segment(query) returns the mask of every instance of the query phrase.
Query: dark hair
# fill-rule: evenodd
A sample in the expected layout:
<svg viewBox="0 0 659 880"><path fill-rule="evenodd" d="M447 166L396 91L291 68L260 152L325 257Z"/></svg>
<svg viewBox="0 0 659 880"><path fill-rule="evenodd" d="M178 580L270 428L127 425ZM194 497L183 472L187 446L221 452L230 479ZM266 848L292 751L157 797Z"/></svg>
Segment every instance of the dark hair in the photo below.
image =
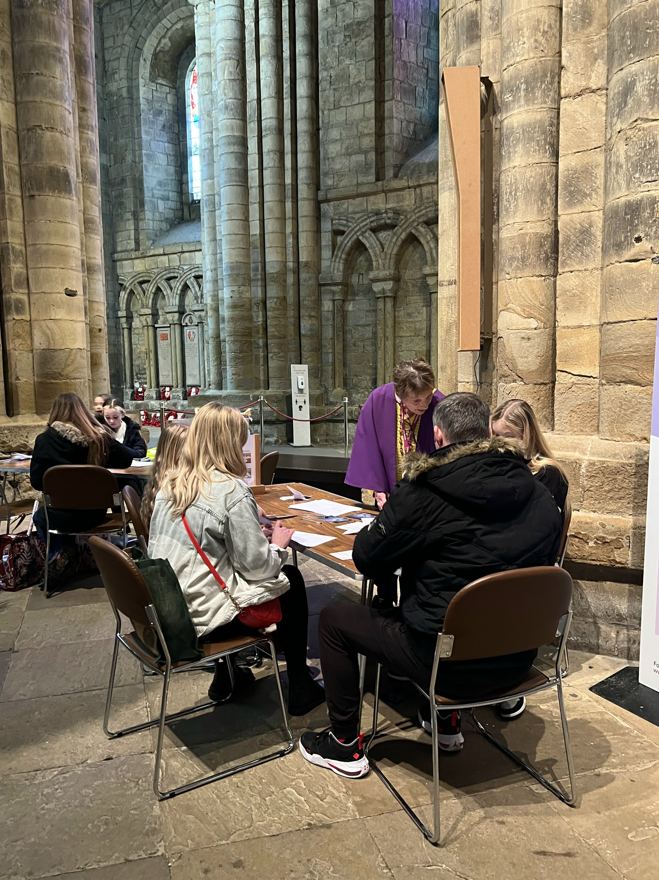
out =
<svg viewBox="0 0 659 880"><path fill-rule="evenodd" d="M449 443L467 442L489 438L490 422L490 407L474 393L462 392L457 392L447 396L437 404L433 414L433 425L441 429Z"/></svg>
<svg viewBox="0 0 659 880"><path fill-rule="evenodd" d="M416 358L411 360L401 362L394 368L393 377L395 392L401 399L410 394L417 393L428 389L433 390L436 386L435 376L432 368L424 358Z"/></svg>

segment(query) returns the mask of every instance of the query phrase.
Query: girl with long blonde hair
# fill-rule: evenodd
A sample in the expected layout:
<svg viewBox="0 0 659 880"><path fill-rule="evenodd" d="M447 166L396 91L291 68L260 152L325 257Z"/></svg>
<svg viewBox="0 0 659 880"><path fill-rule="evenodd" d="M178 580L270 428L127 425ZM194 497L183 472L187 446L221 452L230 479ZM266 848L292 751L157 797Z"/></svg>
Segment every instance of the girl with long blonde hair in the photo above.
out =
<svg viewBox="0 0 659 880"><path fill-rule="evenodd" d="M280 597L282 618L277 625L277 635L286 659L289 683L288 707L292 716L305 714L324 701L324 691L310 676L306 656L307 644L308 606L304 581L297 568L285 564L292 532L277 521L272 528L262 529L255 499L243 479L246 472L243 449L248 437L248 423L238 410L213 402L201 408L195 416L188 431L177 467L167 470L155 499L149 534L149 557L168 559L178 578L196 631L202 641L213 642L253 633L237 616L236 604L242 609ZM218 663L209 694L210 699L223 702L231 693L230 678L226 663ZM183 524L184 515L193 534L228 589L233 601L227 597L195 548ZM237 668L237 686L253 681L252 671Z"/></svg>
<svg viewBox="0 0 659 880"><path fill-rule="evenodd" d="M526 451L529 467L538 480L546 486L554 498L560 510L564 509L569 486L567 477L564 470L553 454L543 434L531 405L526 401L519 399L511 399L500 405L492 412L491 421L492 433L497 436L512 438L521 441Z"/></svg>
<svg viewBox="0 0 659 880"><path fill-rule="evenodd" d="M144 524L148 531L156 496L167 474L179 467L182 453L189 426L170 423L162 430L158 442L153 466L142 497L141 514Z"/></svg>

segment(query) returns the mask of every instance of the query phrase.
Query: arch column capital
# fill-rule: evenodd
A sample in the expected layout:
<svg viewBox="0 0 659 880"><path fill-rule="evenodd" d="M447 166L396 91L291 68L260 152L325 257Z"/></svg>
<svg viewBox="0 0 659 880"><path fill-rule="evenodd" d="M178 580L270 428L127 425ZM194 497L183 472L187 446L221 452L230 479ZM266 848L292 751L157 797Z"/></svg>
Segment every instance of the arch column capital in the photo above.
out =
<svg viewBox="0 0 659 880"><path fill-rule="evenodd" d="M427 266L422 269L430 294L438 293L438 268L435 266Z"/></svg>
<svg viewBox="0 0 659 880"><path fill-rule="evenodd" d="M398 273L390 271L371 271L368 276L376 297L395 297L397 293L399 281Z"/></svg>
<svg viewBox="0 0 659 880"><path fill-rule="evenodd" d="M321 274L319 282L321 290L326 297L335 301L344 301L346 297L347 287L341 275L333 273Z"/></svg>

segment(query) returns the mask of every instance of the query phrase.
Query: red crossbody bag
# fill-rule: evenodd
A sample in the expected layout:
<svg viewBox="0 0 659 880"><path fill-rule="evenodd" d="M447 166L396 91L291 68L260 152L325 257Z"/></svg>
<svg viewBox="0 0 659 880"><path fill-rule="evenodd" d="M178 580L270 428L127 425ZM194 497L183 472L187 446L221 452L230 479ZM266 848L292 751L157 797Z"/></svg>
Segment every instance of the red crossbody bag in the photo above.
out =
<svg viewBox="0 0 659 880"><path fill-rule="evenodd" d="M247 626L258 629L266 628L281 621L282 615L280 602L278 598L272 599L260 604L241 608L229 591L225 583L202 549L189 526L184 514L182 520L187 533L196 550L211 573L236 609L240 621Z"/></svg>

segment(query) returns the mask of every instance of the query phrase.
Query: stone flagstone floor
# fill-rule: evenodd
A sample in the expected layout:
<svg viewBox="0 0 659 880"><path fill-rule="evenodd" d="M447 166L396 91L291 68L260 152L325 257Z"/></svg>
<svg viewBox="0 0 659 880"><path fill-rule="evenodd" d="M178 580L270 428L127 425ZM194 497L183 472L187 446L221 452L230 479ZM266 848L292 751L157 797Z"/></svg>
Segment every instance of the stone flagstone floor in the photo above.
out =
<svg viewBox="0 0 659 880"><path fill-rule="evenodd" d="M0 876L14 880L52 877L103 880L187 880L222 878L284 880L359 880L427 878L453 880L542 880L560 875L563 880L645 880L657 876L659 860L659 729L594 696L587 688L625 665L623 661L574 652L565 692L582 804L575 810L562 805L465 725L465 749L441 762L443 847L429 847L373 773L363 780L346 780L307 765L298 753L159 804L151 789L155 737L151 731L110 742L101 730L113 632L113 615L97 578L87 578L47 601L37 589L0 595ZM165 751L166 783L170 786L273 745L278 736L273 678L264 666L253 690L237 701L176 723L169 729ZM417 702L412 698L381 710L390 727L376 751L407 798L428 818L430 770L429 738L413 723ZM566 774L554 695L534 697L523 718L503 726L487 709L480 714L510 744L557 778ZM158 682L142 675L138 664L126 656L121 662L114 720L118 726L146 717L157 706ZM317 656L314 637L319 610L330 601L357 601L354 586L314 563L303 561L311 608L311 656ZM211 676L200 672L179 676L172 690L171 711L204 700ZM323 707L307 719L296 719L295 731L326 726Z"/></svg>

